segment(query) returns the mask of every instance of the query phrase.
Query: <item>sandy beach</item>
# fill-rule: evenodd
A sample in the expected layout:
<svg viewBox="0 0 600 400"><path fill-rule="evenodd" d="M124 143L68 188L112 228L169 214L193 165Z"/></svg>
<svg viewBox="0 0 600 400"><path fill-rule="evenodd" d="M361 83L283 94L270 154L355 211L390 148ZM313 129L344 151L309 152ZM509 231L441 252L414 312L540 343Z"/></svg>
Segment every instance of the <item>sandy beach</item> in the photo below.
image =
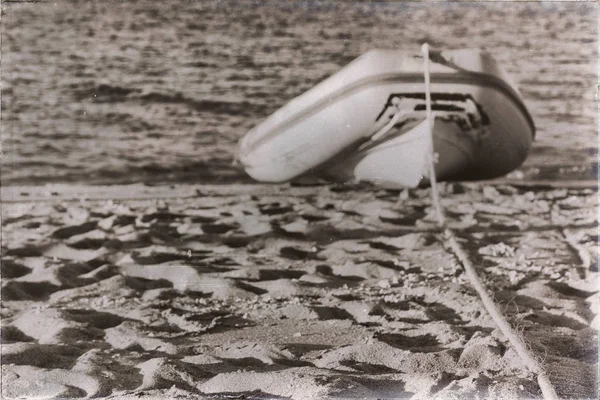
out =
<svg viewBox="0 0 600 400"><path fill-rule="evenodd" d="M3 398L228 398L239 399L294 398L540 398L538 385L482 307L454 255L445 247L433 218L428 189L384 190L367 186L302 186L278 185L174 186L168 189L139 186L92 188L58 185L46 187L15 187L4 189L2 284ZM496 301L545 367L560 396L572 398L597 397L598 296L596 187L583 185L572 188L498 184L443 184L442 197L449 221ZM593 255L592 266L584 271L577 248ZM570 246L564 233L577 240Z"/></svg>
<svg viewBox="0 0 600 400"><path fill-rule="evenodd" d="M52 2L2 2L1 133L1 397L7 399L332 399L541 399L539 384L485 310L435 221L430 189L388 190L364 184L325 184L319 181L277 185L255 184L234 161L238 140L265 117L370 49L385 48L417 52L425 41L437 49L482 48L490 52L514 80L536 125L536 139L523 166L499 180L475 183L442 183L440 194L448 222L496 303L546 371L560 398L598 399L598 107L598 4L578 2L460 2L436 3L288 1L170 1L164 4L142 1L60 1Z"/></svg>

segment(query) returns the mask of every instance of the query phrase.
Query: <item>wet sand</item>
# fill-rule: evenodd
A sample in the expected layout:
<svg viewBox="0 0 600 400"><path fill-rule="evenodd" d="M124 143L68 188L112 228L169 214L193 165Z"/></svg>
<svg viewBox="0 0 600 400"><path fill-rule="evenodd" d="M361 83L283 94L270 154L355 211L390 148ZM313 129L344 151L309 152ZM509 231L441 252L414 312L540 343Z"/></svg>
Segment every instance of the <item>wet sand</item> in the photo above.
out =
<svg viewBox="0 0 600 400"><path fill-rule="evenodd" d="M2 326L3 397L69 398L86 397L129 398L468 398L540 398L539 386L481 306L453 254L445 248L435 224L428 189L393 191L362 185L329 186L249 185L148 187L141 186L88 187L62 186L5 188L3 193ZM598 271L595 250L598 241L596 187L561 188L489 184L442 184L442 199L449 221L492 295L546 368L560 396L575 398L597 398ZM566 242L564 229L592 256L592 267L584 271L577 250Z"/></svg>

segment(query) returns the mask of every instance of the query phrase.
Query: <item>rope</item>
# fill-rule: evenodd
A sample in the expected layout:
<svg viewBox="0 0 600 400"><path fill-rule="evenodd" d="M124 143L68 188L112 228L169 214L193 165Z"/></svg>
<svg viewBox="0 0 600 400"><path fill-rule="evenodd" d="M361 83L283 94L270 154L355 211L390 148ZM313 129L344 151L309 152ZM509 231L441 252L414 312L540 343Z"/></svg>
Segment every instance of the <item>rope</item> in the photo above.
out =
<svg viewBox="0 0 600 400"><path fill-rule="evenodd" d="M406 114L406 112L400 108L399 104L395 104L397 109L397 110L391 120L370 138L371 141L376 141L382 137L390 131L400 119L400 117Z"/></svg>
<svg viewBox="0 0 600 400"><path fill-rule="evenodd" d="M429 46L426 42L422 47L422 51L424 55L425 95L426 93L426 117L429 134L429 147L428 152L429 174L429 179L431 183L431 190L437 219L440 226L445 226L445 218L440 204L435 171L435 165L433 143L433 125L431 105L430 71L429 70Z"/></svg>
<svg viewBox="0 0 600 400"><path fill-rule="evenodd" d="M591 255L584 246L580 245L579 241L574 233L569 230L565 228L562 231L564 237L571 248L576 251L581 262L581 266L583 270L584 274L584 279L589 279L589 272L592 262Z"/></svg>
<svg viewBox="0 0 600 400"><path fill-rule="evenodd" d="M463 266L471 284L478 294L488 313L515 349L530 371L537 375L537 379L543 395L544 399L559 399L549 379L542 366L540 365L523 340L512 328L503 315L499 308L488 294L483 284L479 278L474 267L466 254L458 242L452 230L446 229L444 232L444 236L451 250L459 260Z"/></svg>
<svg viewBox="0 0 600 400"><path fill-rule="evenodd" d="M471 284L478 294L485 308L493 320L512 345L517 353L531 372L537 375L537 380L545 400L551 400L559 399L556 392L543 368L529 349L520 335L514 331L498 307L489 295L484 285L478 276L474 267L451 229L445 227L445 220L440 202L435 173L433 151L433 134L431 116L431 106L429 68L429 46L426 42L422 47L422 52L424 56L424 67L427 117L431 143L429 150L429 163L432 198L435 208L439 226L444 229L443 234L445 240L454 254L461 263Z"/></svg>

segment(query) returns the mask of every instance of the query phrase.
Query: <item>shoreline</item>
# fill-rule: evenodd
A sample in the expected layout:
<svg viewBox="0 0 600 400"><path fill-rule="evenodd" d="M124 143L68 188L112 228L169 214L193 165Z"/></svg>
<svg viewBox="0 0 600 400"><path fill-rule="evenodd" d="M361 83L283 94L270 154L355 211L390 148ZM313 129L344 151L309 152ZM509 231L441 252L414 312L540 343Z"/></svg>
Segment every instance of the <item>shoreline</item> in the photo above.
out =
<svg viewBox="0 0 600 400"><path fill-rule="evenodd" d="M286 183L280 184L243 183L231 184L180 184L151 186L141 183L122 185L89 185L60 183L56 184L12 186L5 186L0 189L0 200L4 203L50 201L111 200L136 200L151 199L192 198L201 196L246 195L276 194L282 189L291 194L303 195L314 191L319 188L338 187L348 190L368 188L375 191L379 190L400 191L405 189L395 189L355 183L342 184L338 183L295 184ZM465 182L441 182L440 186L451 185L461 185L467 188L471 188L487 186L509 186L532 190L571 189L586 189L599 190L599 180L570 180L566 181L548 180L540 180L526 181L507 179L492 180Z"/></svg>

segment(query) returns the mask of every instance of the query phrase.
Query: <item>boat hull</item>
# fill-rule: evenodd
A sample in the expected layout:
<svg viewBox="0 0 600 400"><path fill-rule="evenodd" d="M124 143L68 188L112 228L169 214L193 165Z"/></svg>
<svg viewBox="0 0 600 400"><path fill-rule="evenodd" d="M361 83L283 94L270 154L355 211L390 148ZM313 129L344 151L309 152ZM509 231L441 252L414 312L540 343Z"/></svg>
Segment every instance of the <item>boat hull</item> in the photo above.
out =
<svg viewBox="0 0 600 400"><path fill-rule="evenodd" d="M368 146L362 150L355 151L349 155L340 155L335 157L320 169L320 175L326 179L343 182L352 180L367 181L387 187L415 187L425 181L429 181L430 175L428 157L431 140L428 125L425 121L409 129L404 133L400 132L375 145ZM435 157L436 179L446 179L468 167L473 162L474 145L473 141L466 137L459 128L453 122L437 121L433 122L433 146Z"/></svg>
<svg viewBox="0 0 600 400"><path fill-rule="evenodd" d="M248 174L256 180L267 182L283 182L310 172L321 171L323 175L338 179L361 179L346 168L333 168L337 164L351 165L348 160L356 157L361 147L398 112L399 106L406 105L406 118L401 121L400 135L409 131L405 128L424 119L424 82L422 68L423 58L394 51L376 50L363 55L339 72L289 103L251 131L241 140L238 157ZM440 123L434 133L434 150L439 153L438 174L441 179L454 180L488 179L506 174L522 163L534 138L535 128L516 87L510 83L493 59L487 54L477 50L432 52L431 60L431 89L434 112ZM392 176L395 163L390 164L391 171L386 171L386 162L378 166L384 176ZM459 154L461 161L453 160L452 154Z"/></svg>

